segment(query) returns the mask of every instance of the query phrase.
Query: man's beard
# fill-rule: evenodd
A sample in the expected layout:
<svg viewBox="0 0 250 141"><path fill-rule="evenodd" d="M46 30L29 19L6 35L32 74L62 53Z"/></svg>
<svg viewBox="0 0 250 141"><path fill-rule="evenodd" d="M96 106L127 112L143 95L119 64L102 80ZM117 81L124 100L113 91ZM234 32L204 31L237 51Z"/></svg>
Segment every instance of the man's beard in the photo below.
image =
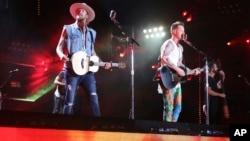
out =
<svg viewBox="0 0 250 141"><path fill-rule="evenodd" d="M82 22L86 21L86 18L82 17L84 16L78 15L76 17L77 20Z"/></svg>

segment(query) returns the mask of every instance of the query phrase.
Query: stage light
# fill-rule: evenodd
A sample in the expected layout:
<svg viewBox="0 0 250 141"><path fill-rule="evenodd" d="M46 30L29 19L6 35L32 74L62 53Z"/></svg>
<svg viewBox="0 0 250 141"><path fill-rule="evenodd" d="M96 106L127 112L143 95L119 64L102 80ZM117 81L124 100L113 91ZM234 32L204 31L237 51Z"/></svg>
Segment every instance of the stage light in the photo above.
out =
<svg viewBox="0 0 250 141"><path fill-rule="evenodd" d="M44 59L42 62L41 60L41 64L44 65L45 63Z"/></svg>
<svg viewBox="0 0 250 141"><path fill-rule="evenodd" d="M225 1L218 1L217 8L220 13L226 15L231 14L235 14L240 13L244 10L242 10L242 6L236 1L235 2L233 1L229 2Z"/></svg>
<svg viewBox="0 0 250 141"><path fill-rule="evenodd" d="M122 47L118 45L117 47L116 45L116 51L121 51Z"/></svg>
<svg viewBox="0 0 250 141"><path fill-rule="evenodd" d="M247 39L246 42L248 45L250 43L250 39Z"/></svg>
<svg viewBox="0 0 250 141"><path fill-rule="evenodd" d="M37 0L37 15L40 16L41 14L41 0Z"/></svg>
<svg viewBox="0 0 250 141"><path fill-rule="evenodd" d="M123 58L125 54L124 53L120 53L119 55L122 59Z"/></svg>
<svg viewBox="0 0 250 141"><path fill-rule="evenodd" d="M190 15L186 18L186 22L191 22L192 20L192 15Z"/></svg>
<svg viewBox="0 0 250 141"><path fill-rule="evenodd" d="M155 64L150 67L154 70L156 70L158 68L158 64Z"/></svg>
<svg viewBox="0 0 250 141"><path fill-rule="evenodd" d="M183 11L182 13L182 17L183 17L187 16L188 12L189 11Z"/></svg>
<svg viewBox="0 0 250 141"><path fill-rule="evenodd" d="M160 38L164 37L166 33L165 34L163 26L158 26L160 27L154 27L146 29L143 30L144 35L145 33L145 37L146 39L153 38Z"/></svg>
<svg viewBox="0 0 250 141"><path fill-rule="evenodd" d="M152 30L155 32L157 32L158 29L156 27Z"/></svg>
<svg viewBox="0 0 250 141"><path fill-rule="evenodd" d="M182 16L185 21L187 22L191 22L193 17L191 12L185 10L185 11L182 12Z"/></svg>

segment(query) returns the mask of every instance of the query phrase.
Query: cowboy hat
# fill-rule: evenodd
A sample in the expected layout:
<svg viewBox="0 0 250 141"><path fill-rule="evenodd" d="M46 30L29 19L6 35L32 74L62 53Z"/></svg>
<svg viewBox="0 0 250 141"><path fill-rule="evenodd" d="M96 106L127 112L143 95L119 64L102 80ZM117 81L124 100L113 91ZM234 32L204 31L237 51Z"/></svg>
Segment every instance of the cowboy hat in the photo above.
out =
<svg viewBox="0 0 250 141"><path fill-rule="evenodd" d="M72 16L72 17L76 19L77 14L76 11L78 9L83 9L87 11L88 15L87 21L88 23L94 20L95 17L95 13L93 9L85 3L73 3L70 7L70 13Z"/></svg>

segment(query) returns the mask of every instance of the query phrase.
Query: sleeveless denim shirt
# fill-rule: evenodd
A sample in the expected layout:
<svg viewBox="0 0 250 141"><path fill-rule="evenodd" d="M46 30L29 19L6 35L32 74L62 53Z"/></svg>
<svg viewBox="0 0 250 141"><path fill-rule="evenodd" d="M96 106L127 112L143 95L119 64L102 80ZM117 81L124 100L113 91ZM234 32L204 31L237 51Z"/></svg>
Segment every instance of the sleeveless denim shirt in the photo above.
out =
<svg viewBox="0 0 250 141"><path fill-rule="evenodd" d="M96 32L95 30L91 28L86 26L86 33L85 38L84 40L84 35L82 31L78 26L76 23L75 23L68 25L63 25L65 26L68 37L66 40L66 46L68 53L69 57L71 57L75 52L82 51L86 52L87 55L91 56L94 50L94 44L96 37ZM65 67L68 68L70 64L65 64Z"/></svg>

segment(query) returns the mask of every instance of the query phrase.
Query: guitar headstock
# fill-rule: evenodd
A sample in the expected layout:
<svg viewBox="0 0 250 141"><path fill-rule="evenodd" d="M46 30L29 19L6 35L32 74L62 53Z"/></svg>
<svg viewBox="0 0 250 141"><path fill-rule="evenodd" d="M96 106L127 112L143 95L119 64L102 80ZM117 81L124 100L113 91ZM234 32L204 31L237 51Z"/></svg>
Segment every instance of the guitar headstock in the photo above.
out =
<svg viewBox="0 0 250 141"><path fill-rule="evenodd" d="M205 67L201 67L203 68L198 68L200 72L204 72L205 71Z"/></svg>
<svg viewBox="0 0 250 141"><path fill-rule="evenodd" d="M126 68L126 64L124 62L120 62L119 61L118 66L120 69L125 69Z"/></svg>

